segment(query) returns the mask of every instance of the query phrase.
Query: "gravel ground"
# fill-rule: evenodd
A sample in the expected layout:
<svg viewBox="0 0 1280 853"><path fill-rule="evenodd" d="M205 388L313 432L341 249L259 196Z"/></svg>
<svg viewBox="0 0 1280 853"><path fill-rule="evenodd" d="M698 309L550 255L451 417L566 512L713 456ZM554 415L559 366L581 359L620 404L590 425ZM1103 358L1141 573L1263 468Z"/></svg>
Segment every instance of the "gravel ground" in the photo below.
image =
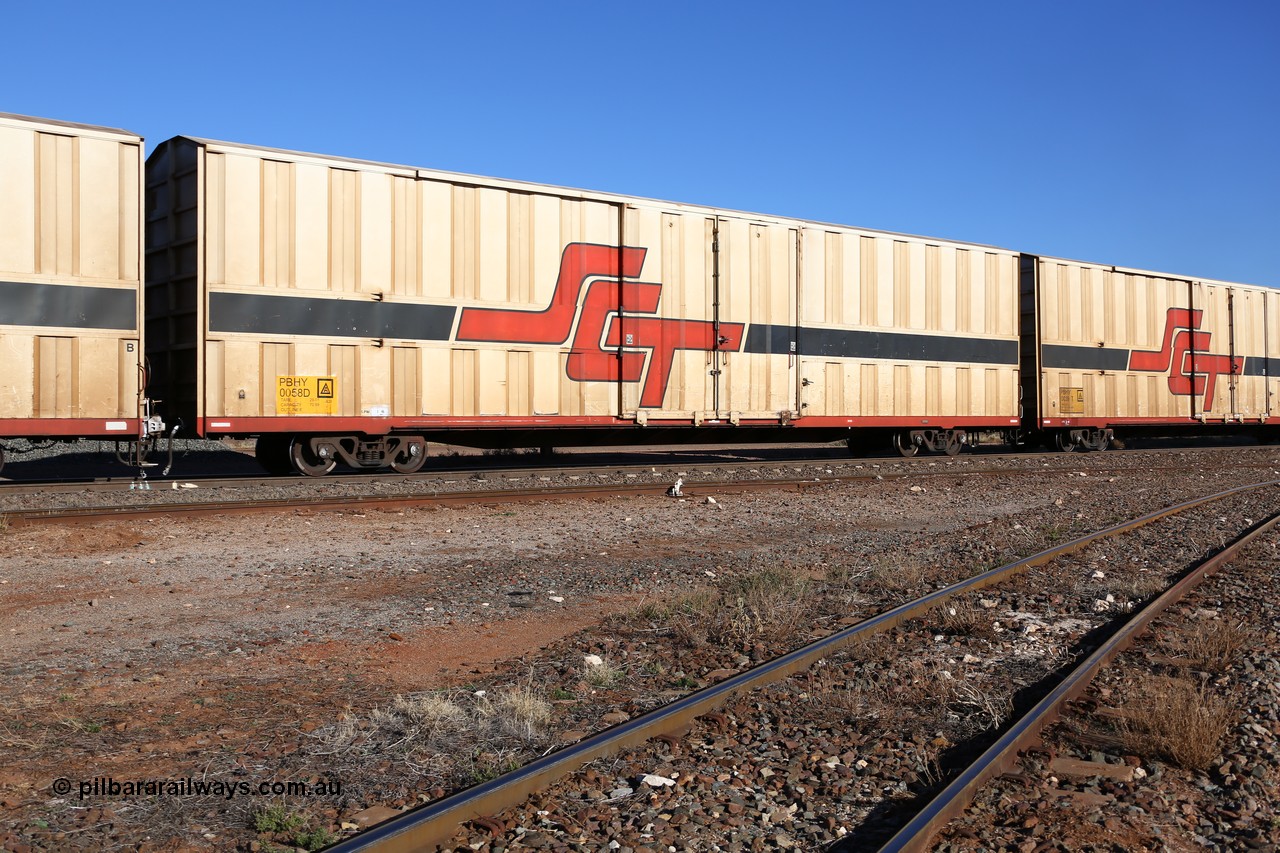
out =
<svg viewBox="0 0 1280 853"><path fill-rule="evenodd" d="M1156 622L1154 628L1097 679L1073 712L1047 732L1044 751L1025 757L1019 773L988 785L965 817L950 823L935 849L1035 851L1062 850L1275 850L1280 843L1280 665L1278 657L1280 616L1273 595L1280 558L1280 535L1272 533ZM1070 761L1090 762L1081 769Z"/></svg>
<svg viewBox="0 0 1280 853"><path fill-rule="evenodd" d="M1047 541L1096 529L1157 505L1270 476L1279 459L1271 447L1034 458L1007 460L1008 477L965 477L966 466L992 467L984 459L845 461L843 467L888 478L825 484L801 493L732 494L731 485L711 486L690 466L697 499L642 497L359 513L292 512L276 515L104 523L84 528L17 528L0 535L0 644L6 669L0 693L0 849L261 849L319 839L499 771L510 763L631 714L933 585L1037 550ZM78 794L81 780L341 781L341 792L317 797ZM726 711L729 728L758 727L757 742L784 762L794 756L763 709ZM842 810L796 807L802 822L833 837L855 811L879 808L857 797ZM628 774L592 767L606 801L624 786L623 802L654 795ZM740 844L774 843L744 799ZM785 595L767 620L747 605L762 587ZM862 744L841 749L833 774L856 773ZM639 849L653 841L626 817L627 845ZM895 669L884 669L875 684L913 684ZM697 835L696 850L730 843L727 836ZM51 793L59 776L77 783L68 798ZM681 771L667 760L642 765L646 772ZM723 599L732 618L705 617ZM587 665L585 655L597 655L614 673ZM912 756L942 749L931 737ZM597 820L587 847L606 834ZM992 677L1030 678L992 667ZM1212 530L1212 519L1201 519L1190 531ZM812 465L817 477L840 465Z"/></svg>
<svg viewBox="0 0 1280 853"><path fill-rule="evenodd" d="M496 839L475 831L458 836L450 849L506 850L510 847L547 846L556 849L591 850L602 837L624 849L814 849L838 842L843 850L879 847L948 774L986 749L1003 719L1033 703L1036 684L1091 648L1089 633L1163 587L1166 577L1203 556L1206 542L1191 533L1210 525L1231 536L1277 500L1274 493L1244 497L1158 524L1032 572L1015 583L982 591L796 678L744 698L711 721L698 725L678 749L642 749L596 765L549 791L518 813L506 816ZM872 572L859 577L858 589L870 593L869 609L880 610L896 597ZM746 658L718 660L701 647L696 657L724 668L698 676L711 682L750 663ZM1065 826L1057 836L1068 849L1078 849ZM642 710L635 696L621 706L626 712ZM637 643L634 657L645 656L648 644ZM642 781L651 774L674 783ZM945 569L929 579L951 579Z"/></svg>

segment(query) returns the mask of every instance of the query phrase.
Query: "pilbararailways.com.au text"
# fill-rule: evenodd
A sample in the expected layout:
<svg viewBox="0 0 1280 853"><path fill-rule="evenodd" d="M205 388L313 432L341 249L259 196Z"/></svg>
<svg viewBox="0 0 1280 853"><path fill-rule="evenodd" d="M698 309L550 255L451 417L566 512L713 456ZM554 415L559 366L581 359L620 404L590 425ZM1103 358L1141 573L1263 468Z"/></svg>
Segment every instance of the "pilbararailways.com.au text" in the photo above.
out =
<svg viewBox="0 0 1280 853"><path fill-rule="evenodd" d="M342 781L332 779L315 782L297 781L266 781L259 783L244 781L205 780L188 777L176 779L134 779L118 780L112 777L96 777L90 780L73 781L65 778L56 779L51 787L54 793L60 796L67 796L76 793L80 800L95 797L169 796L176 797L217 796L230 801L238 796L263 796L308 797L341 795Z"/></svg>

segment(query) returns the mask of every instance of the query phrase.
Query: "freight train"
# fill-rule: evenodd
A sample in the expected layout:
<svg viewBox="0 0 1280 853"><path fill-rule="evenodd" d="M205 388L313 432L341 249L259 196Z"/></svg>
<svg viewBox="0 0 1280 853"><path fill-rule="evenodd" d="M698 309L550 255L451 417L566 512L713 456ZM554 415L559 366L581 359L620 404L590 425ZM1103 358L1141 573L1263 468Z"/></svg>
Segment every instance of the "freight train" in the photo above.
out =
<svg viewBox="0 0 1280 853"><path fill-rule="evenodd" d="M255 438L257 459L268 471L323 475L338 465L409 473L423 466L430 441L500 448L642 443L848 440L852 449L889 444L908 457L924 450L955 455L982 434L1070 449L1103 450L1117 433L1244 433L1270 439L1280 377L1280 293L1271 289L1038 256L990 246L187 137L162 142L141 166L142 139L122 131L0 115L0 298L0 437L126 439L138 462L166 429L209 438Z"/></svg>

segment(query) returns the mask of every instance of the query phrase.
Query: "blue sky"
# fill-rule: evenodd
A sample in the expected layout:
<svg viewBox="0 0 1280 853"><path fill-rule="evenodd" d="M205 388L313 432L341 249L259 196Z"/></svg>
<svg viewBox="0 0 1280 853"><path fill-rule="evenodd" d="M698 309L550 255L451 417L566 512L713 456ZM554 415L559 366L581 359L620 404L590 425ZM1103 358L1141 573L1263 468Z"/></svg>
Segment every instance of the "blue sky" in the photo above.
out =
<svg viewBox="0 0 1280 853"><path fill-rule="evenodd" d="M1128 2L695 2L245 3L9 2L0 5L6 38L0 57L0 111L124 127L157 142L181 134L667 199L997 245L1013 249L1182 274L1280 286L1280 1Z"/></svg>

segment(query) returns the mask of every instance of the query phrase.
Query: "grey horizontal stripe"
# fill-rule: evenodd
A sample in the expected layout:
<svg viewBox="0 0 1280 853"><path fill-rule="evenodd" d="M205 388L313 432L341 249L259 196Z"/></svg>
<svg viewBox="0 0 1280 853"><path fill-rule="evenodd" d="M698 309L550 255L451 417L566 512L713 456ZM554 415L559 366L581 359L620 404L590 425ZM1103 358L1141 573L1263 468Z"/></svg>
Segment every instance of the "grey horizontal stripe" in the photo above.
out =
<svg viewBox="0 0 1280 853"><path fill-rule="evenodd" d="M1271 358L1259 356L1251 356L1246 358L1241 374L1248 376L1264 376L1275 377L1280 376L1280 358Z"/></svg>
<svg viewBox="0 0 1280 853"><path fill-rule="evenodd" d="M137 331L137 293L135 289L18 282L0 282L0 325L54 327Z"/></svg>
<svg viewBox="0 0 1280 853"><path fill-rule="evenodd" d="M218 292L209 293L209 330L215 332L234 332L265 335L327 336L419 340L448 340L457 308L450 306L376 302L345 299L264 295Z"/></svg>
<svg viewBox="0 0 1280 853"><path fill-rule="evenodd" d="M1128 368L1130 351L1126 349L1107 348L1084 346L1044 345L1041 349L1042 368L1093 370L1109 370L1122 371Z"/></svg>
<svg viewBox="0 0 1280 853"><path fill-rule="evenodd" d="M791 352L791 341L795 342L798 355L822 357L1000 364L1016 365L1018 356L1018 341L908 333L826 329L753 324L746 335L745 351L757 353L787 354Z"/></svg>

